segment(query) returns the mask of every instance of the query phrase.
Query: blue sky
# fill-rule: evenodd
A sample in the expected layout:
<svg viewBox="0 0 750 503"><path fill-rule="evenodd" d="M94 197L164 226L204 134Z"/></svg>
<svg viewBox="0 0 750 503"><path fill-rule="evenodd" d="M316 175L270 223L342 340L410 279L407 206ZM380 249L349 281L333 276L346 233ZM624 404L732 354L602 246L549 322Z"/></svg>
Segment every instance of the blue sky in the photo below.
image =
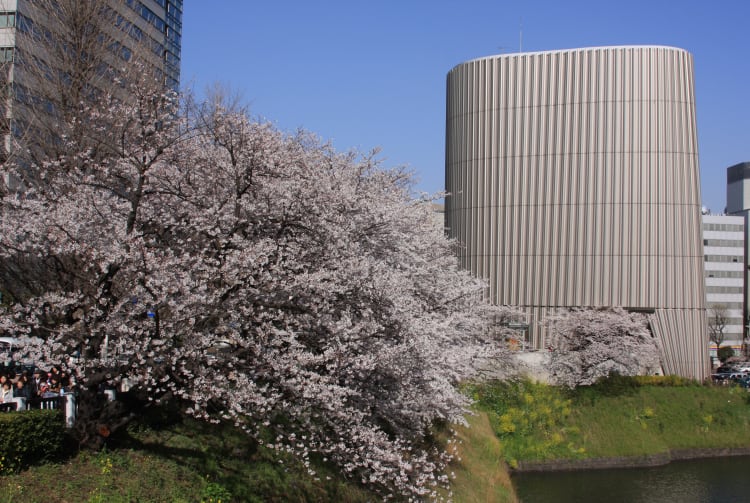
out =
<svg viewBox="0 0 750 503"><path fill-rule="evenodd" d="M723 211L726 203L726 167L750 159L750 2L746 0L620 0L492 1L477 0L449 1L433 0L327 1L277 0L269 3L241 0L185 1L183 21L182 84L199 91L216 82L241 93L254 115L270 121L286 132L302 127L333 143L339 150L380 148L385 166L407 165L417 174L417 190L433 193L444 189L445 76L453 66L469 59L506 52L533 51L609 45L666 45L684 48L694 55L698 127L703 203L715 213Z"/></svg>

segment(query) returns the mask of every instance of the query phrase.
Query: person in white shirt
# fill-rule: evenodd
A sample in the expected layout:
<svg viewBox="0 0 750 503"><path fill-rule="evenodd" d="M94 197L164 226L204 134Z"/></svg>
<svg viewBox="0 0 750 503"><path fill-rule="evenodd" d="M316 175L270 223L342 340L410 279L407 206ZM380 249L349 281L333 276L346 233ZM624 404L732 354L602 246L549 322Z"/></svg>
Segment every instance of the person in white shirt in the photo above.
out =
<svg viewBox="0 0 750 503"><path fill-rule="evenodd" d="M8 379L2 385L2 390L0 390L0 402L3 403L13 402L13 397L14 399L13 393L12 384Z"/></svg>

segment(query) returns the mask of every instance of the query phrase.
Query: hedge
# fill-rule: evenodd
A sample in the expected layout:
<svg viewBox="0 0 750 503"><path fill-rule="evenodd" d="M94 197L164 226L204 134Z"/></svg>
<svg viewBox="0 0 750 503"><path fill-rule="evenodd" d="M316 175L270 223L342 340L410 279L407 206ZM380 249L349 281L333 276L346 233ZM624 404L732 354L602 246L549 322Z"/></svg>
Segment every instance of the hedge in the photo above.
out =
<svg viewBox="0 0 750 503"><path fill-rule="evenodd" d="M65 435L64 417L61 410L32 410L30 411L0 413L0 474L4 474L16 472L31 465L53 460L59 458L63 450Z"/></svg>

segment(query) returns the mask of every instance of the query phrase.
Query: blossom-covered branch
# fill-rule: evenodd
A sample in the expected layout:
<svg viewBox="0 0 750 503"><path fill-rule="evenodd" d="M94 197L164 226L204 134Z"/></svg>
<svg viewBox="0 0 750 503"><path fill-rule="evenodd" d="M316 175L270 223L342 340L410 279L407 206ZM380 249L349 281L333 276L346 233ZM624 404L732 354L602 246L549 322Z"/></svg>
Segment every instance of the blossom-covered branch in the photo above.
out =
<svg viewBox="0 0 750 503"><path fill-rule="evenodd" d="M7 332L41 338L38 361L64 362L80 375L85 401L105 382L129 381L132 395L147 403L178 399L192 415L212 421L231 420L262 441L305 457L316 451L385 496L398 494L422 498L446 480L441 474L448 456L423 442L425 433L436 420L461 422L470 402L456 387L492 360L495 368L512 367L502 342L495 339L487 324L508 312L482 302L483 284L460 269L427 198L415 198L410 191L410 174L402 169L383 169L375 154L341 153L309 133L284 134L270 125L251 120L247 113L214 101L180 115L173 95L139 96L135 99L124 103L112 98L107 109L90 110L86 144L68 146L74 154L36 167L45 183L4 199L0 227L2 260L7 264L30 260L46 273L16 292L14 305L0 315L0 326ZM77 425L81 441L96 439L96 425L129 412L104 404ZM84 147L98 137L96 158ZM66 358L80 350L80 361Z"/></svg>
<svg viewBox="0 0 750 503"><path fill-rule="evenodd" d="M629 313L620 308L610 309L578 309L562 312L545 320L550 331L551 357L549 370L551 376L557 383L570 387L592 384L601 378L616 372L622 375L651 374L660 368L660 353L655 339L648 328L648 320L644 315L637 313Z"/></svg>

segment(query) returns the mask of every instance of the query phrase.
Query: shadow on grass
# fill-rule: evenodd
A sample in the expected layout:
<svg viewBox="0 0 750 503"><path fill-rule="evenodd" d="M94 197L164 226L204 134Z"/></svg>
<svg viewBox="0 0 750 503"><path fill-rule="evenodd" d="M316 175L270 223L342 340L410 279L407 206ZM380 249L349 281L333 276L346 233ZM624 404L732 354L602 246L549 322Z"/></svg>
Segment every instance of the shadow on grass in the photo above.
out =
<svg viewBox="0 0 750 503"><path fill-rule="evenodd" d="M281 453L263 446L240 429L230 424L211 424L181 415L175 410L162 408L146 411L129 428L121 430L108 441L108 448L113 449L138 451L170 462L198 474L208 483L219 484L231 493L234 501L337 501L348 502L371 501L374 495L367 492L356 484L346 481L334 468L321 463L312 455L311 460L317 476L311 475L301 461L290 454Z"/></svg>

